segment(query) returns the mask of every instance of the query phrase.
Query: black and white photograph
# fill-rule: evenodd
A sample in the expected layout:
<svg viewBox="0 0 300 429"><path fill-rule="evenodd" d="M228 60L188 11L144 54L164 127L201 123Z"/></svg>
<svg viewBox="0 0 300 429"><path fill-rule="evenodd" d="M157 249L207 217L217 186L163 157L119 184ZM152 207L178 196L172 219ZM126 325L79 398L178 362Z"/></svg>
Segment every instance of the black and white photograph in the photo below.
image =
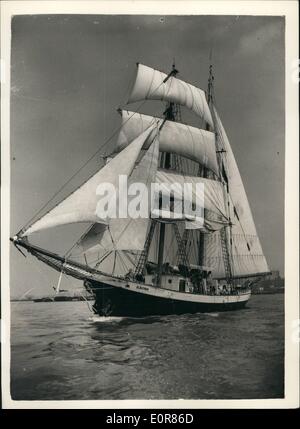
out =
<svg viewBox="0 0 300 429"><path fill-rule="evenodd" d="M101 8L101 0L94 11L88 2L25 2L8 2L39 4L29 12L12 12L6 22L9 65L4 64L5 74L2 111L6 133L3 139L2 166L3 201L2 232L3 255L2 266L2 305L8 328L3 361L8 399L5 406L34 408L37 403L56 408L54 402L110 401L197 401L217 401L226 408L238 400L257 400L258 407L276 407L276 399L296 407L298 398L297 359L299 336L297 253L298 208L291 208L298 198L297 112L287 115L287 105L294 109L299 77L297 57L290 55L290 35L291 15L297 15L297 2L261 2L262 12L257 2L198 2L193 13L181 2L154 2L152 8L143 8L143 2L127 2L129 7ZM67 6L56 12L53 3ZM164 12L163 3L169 3L169 13ZM297 386L291 387L291 373ZM182 4L176 14L175 3Z"/></svg>

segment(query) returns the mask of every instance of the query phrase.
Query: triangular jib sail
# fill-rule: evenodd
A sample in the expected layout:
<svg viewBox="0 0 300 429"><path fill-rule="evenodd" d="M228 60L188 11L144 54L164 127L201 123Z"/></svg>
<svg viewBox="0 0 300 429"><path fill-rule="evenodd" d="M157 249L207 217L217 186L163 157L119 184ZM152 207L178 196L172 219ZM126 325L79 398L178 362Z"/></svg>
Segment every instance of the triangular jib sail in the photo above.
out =
<svg viewBox="0 0 300 429"><path fill-rule="evenodd" d="M97 204L99 200L97 193L98 185L104 182L112 184L117 190L118 186L119 175L124 175L129 176L134 168L135 163L146 140L156 125L152 125L140 135L128 146L80 187L40 219L24 231L22 232L21 236L26 236L39 231L61 225L83 222L107 223L107 219L100 219L96 212Z"/></svg>
<svg viewBox="0 0 300 429"><path fill-rule="evenodd" d="M128 190L133 183L141 183L146 186L147 191L147 195L128 196L128 207L132 204L138 204L146 196L148 210L147 217L143 218L141 217L135 218L131 217L110 219L107 225L100 226L95 224L80 241L79 244L85 254L102 250L142 250L146 239L150 216L151 200L150 202L151 194L150 189L152 184L155 180L159 153L158 148L159 142L156 138L133 171L128 182Z"/></svg>

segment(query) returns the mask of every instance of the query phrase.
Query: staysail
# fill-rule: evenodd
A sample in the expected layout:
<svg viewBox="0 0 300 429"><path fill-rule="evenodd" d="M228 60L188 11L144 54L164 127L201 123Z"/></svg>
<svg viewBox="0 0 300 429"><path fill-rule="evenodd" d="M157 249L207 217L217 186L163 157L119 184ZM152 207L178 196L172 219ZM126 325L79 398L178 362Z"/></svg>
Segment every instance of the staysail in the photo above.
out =
<svg viewBox="0 0 300 429"><path fill-rule="evenodd" d="M159 142L160 146L160 151L176 154L197 162L213 171L217 174L218 169L215 144L215 134L211 132L176 122L170 121L166 121L161 129ZM121 110L122 120L122 126L117 141L116 150L120 151L152 124L157 123L159 127L163 123L163 119L154 117L125 110ZM145 143L144 150L149 146L150 137Z"/></svg>
<svg viewBox="0 0 300 429"><path fill-rule="evenodd" d="M204 91L190 84L171 76L164 82L167 77L168 76L164 73L147 66L138 63L137 75L128 103L131 103L147 99L154 100L160 100L168 102L172 102L186 107L202 118L213 128L213 122Z"/></svg>
<svg viewBox="0 0 300 429"><path fill-rule="evenodd" d="M99 198L97 191L98 186L103 182L113 184L117 190L118 186L119 175L130 175L134 167L135 163L146 140L156 126L152 125L140 135L128 146L80 187L41 218L21 233L21 236L27 236L35 232L61 225L83 222L107 223L107 220L102 220L97 216L96 209Z"/></svg>
<svg viewBox="0 0 300 429"><path fill-rule="evenodd" d="M159 149L159 143L158 138L156 138L135 168L132 173L128 181L128 190L132 184L138 183L142 183L147 191L147 195L132 196L128 195L128 211L130 208L130 204L138 204L144 197L147 198L148 209L147 218L140 217L136 218L131 217L110 219L107 226L95 224L81 240L79 244L85 254L102 250L143 250L149 223L149 218L151 199L151 183L155 182L158 161Z"/></svg>
<svg viewBox="0 0 300 429"><path fill-rule="evenodd" d="M230 218L233 225L231 229L232 244L230 246L230 251L232 262L232 272L233 276L249 276L261 273L270 272L261 247L244 187L234 155L224 128L215 107L213 105L213 113L215 120L215 124L216 132L224 149L223 155L223 159L221 168L224 180L228 187L229 195L229 208ZM222 246L220 234L216 232L205 236L205 251L204 253L205 265L212 267L213 271L215 277L226 277L222 253Z"/></svg>

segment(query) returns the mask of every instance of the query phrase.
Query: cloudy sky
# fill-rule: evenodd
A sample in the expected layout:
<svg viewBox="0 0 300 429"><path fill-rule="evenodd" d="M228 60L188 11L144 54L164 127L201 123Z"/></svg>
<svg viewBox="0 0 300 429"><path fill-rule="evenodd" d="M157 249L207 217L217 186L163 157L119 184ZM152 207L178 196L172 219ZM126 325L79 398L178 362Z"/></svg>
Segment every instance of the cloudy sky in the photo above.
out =
<svg viewBox="0 0 300 429"><path fill-rule="evenodd" d="M11 234L15 234L82 164L107 140L120 124L120 119L115 109L125 105L135 74L137 61L168 72L174 57L180 73L179 77L205 89L207 85L209 53L212 48L215 79L215 90L217 106L237 159L260 239L270 268L283 270L284 264L284 84L284 19L279 17L205 16L166 16L36 15L14 17L12 23L11 87ZM29 256L25 258L11 245L12 295L17 296L32 288L35 293L49 292L51 286L57 282L58 274ZM58 251L68 250L74 238L79 238L82 228L67 226L42 234L34 240L47 248ZM101 165L101 157L96 157L58 197L63 198ZM160 115L164 108L157 101L145 106L144 112ZM183 120L196 125L195 118L183 111ZM115 138L101 151L108 153L114 148ZM65 285L81 286L79 282L64 278Z"/></svg>

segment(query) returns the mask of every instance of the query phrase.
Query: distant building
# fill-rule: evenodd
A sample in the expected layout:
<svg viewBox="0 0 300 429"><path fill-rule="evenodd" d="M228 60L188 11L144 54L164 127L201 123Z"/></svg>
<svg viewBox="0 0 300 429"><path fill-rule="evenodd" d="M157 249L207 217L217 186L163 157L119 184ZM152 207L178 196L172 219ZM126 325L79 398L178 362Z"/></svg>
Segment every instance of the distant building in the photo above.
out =
<svg viewBox="0 0 300 429"><path fill-rule="evenodd" d="M268 279L273 280L280 278L280 275L278 270L272 270L270 276L269 274Z"/></svg>
<svg viewBox="0 0 300 429"><path fill-rule="evenodd" d="M269 275L262 278L253 283L252 288L251 288L253 293L255 294L268 293L283 293L284 291L284 279L280 277L280 274L278 270L273 270Z"/></svg>

